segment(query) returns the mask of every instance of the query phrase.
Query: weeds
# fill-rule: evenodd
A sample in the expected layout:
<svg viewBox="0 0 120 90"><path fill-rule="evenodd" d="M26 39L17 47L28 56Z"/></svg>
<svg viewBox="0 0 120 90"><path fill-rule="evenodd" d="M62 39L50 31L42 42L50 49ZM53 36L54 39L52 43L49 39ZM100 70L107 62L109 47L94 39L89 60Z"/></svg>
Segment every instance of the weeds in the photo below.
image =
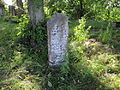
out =
<svg viewBox="0 0 120 90"><path fill-rule="evenodd" d="M1 21L0 29L1 27L0 33L1 37L0 38L1 42L0 43L0 76L1 74L0 81L0 89L3 90L58 90L119 90L120 88L120 78L119 80L120 74L119 75L120 72L119 49L116 55L113 52L114 47L111 47L110 42L112 42L113 38L117 40L116 41L119 45L117 35L113 34L111 34L113 31L109 23L106 31L107 35L104 32L101 37L105 42L108 41L107 44L103 44L100 39L98 34L96 35L97 37L93 39L91 38L90 29L94 29L94 27L87 27L89 26L86 22L85 18L82 18L79 22L79 24L71 23L69 24L73 27L71 28L70 26L69 49L68 55L69 59L67 63L67 64L62 65L62 67L58 70L53 70L48 67L47 48L46 26L44 26L45 22L42 23L32 31L32 27L29 27L28 20L29 19L24 16L22 17L25 18L20 20L23 22L18 25L7 22L3 22L1 18L0 22ZM116 29L114 31L118 32ZM95 30L97 27L96 25ZM88 26L85 25L87 24ZM98 30L100 29L99 27ZM106 28L101 28L104 29ZM40 35L37 34L39 33Z"/></svg>
<svg viewBox="0 0 120 90"><path fill-rule="evenodd" d="M100 36L100 40L101 38L102 42L107 43L111 41L112 35L112 30L111 23L109 23L105 31L101 31Z"/></svg>

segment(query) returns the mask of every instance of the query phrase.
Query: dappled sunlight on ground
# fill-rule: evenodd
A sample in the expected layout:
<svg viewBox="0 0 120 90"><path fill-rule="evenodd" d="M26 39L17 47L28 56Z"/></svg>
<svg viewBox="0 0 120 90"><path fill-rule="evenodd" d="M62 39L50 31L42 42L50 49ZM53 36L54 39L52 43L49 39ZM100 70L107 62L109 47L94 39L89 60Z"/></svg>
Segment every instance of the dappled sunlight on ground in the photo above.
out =
<svg viewBox="0 0 120 90"><path fill-rule="evenodd" d="M69 38L69 65L66 65L62 67L63 68L58 71L51 71L47 64L47 59L46 55L42 54L41 50L44 46L41 47L40 45L33 47L29 47L28 44L24 45L25 40L19 41L21 32L17 26L17 24L14 24L6 22L0 22L0 73L1 77L0 78L0 89L7 90L35 90L39 90L44 87L44 90L54 90L59 87L60 89L65 88L69 90L73 89L74 90L119 90L120 88L120 70L119 51L115 54L116 48L111 47L111 45L107 43L103 43L99 38L95 38L91 37L83 42L81 43L80 43ZM78 22L77 22L73 24L72 26L70 22L70 37L74 38L72 36L73 32L74 33L73 29L77 26L78 26ZM119 42L116 39L117 43ZM46 57L45 59L42 57Z"/></svg>

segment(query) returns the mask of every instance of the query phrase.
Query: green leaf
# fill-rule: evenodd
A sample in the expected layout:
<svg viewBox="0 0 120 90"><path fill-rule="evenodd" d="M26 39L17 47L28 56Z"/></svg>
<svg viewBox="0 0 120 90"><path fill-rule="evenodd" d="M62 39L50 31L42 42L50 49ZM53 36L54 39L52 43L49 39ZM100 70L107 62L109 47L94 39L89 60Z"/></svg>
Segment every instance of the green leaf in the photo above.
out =
<svg viewBox="0 0 120 90"><path fill-rule="evenodd" d="M48 86L51 87L52 87L52 84L49 80L48 82Z"/></svg>
<svg viewBox="0 0 120 90"><path fill-rule="evenodd" d="M62 77L61 78L62 80L66 80Z"/></svg>

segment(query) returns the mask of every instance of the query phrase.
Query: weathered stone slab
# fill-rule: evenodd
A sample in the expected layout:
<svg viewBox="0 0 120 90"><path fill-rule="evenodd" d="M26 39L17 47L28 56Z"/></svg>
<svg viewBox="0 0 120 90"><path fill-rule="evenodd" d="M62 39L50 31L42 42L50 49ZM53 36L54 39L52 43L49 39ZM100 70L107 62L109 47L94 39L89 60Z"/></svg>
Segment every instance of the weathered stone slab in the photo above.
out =
<svg viewBox="0 0 120 90"><path fill-rule="evenodd" d="M53 67L57 67L64 63L65 61L65 57L67 57L67 50L68 34L68 17L65 15L60 13L56 13L58 14L53 15L51 19L47 22L48 38L48 49L49 61L49 65Z"/></svg>

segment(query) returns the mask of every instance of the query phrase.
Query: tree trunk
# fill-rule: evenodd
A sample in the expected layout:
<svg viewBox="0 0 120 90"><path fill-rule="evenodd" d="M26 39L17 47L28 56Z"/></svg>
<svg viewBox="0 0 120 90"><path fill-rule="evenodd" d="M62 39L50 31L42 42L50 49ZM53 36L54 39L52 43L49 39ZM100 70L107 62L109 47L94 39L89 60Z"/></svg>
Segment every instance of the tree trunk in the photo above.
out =
<svg viewBox="0 0 120 90"><path fill-rule="evenodd" d="M0 18L3 17L4 13L4 5L0 5Z"/></svg>
<svg viewBox="0 0 120 90"><path fill-rule="evenodd" d="M16 0L16 2L18 7L18 11L17 12L19 18L24 12L24 9L22 0Z"/></svg>
<svg viewBox="0 0 120 90"><path fill-rule="evenodd" d="M78 6L78 18L81 18L83 15L83 0L80 0L80 4Z"/></svg>
<svg viewBox="0 0 120 90"><path fill-rule="evenodd" d="M9 5L9 15L16 16L16 13L15 6Z"/></svg>
<svg viewBox="0 0 120 90"><path fill-rule="evenodd" d="M23 4L22 0L16 0L17 6L22 9L25 9L23 8Z"/></svg>
<svg viewBox="0 0 120 90"><path fill-rule="evenodd" d="M28 11L30 16L30 20L31 20L33 26L37 25L38 23L43 21L44 19L45 14L44 16L43 4L43 0L28 0ZM39 1L39 2L38 3L38 1Z"/></svg>

